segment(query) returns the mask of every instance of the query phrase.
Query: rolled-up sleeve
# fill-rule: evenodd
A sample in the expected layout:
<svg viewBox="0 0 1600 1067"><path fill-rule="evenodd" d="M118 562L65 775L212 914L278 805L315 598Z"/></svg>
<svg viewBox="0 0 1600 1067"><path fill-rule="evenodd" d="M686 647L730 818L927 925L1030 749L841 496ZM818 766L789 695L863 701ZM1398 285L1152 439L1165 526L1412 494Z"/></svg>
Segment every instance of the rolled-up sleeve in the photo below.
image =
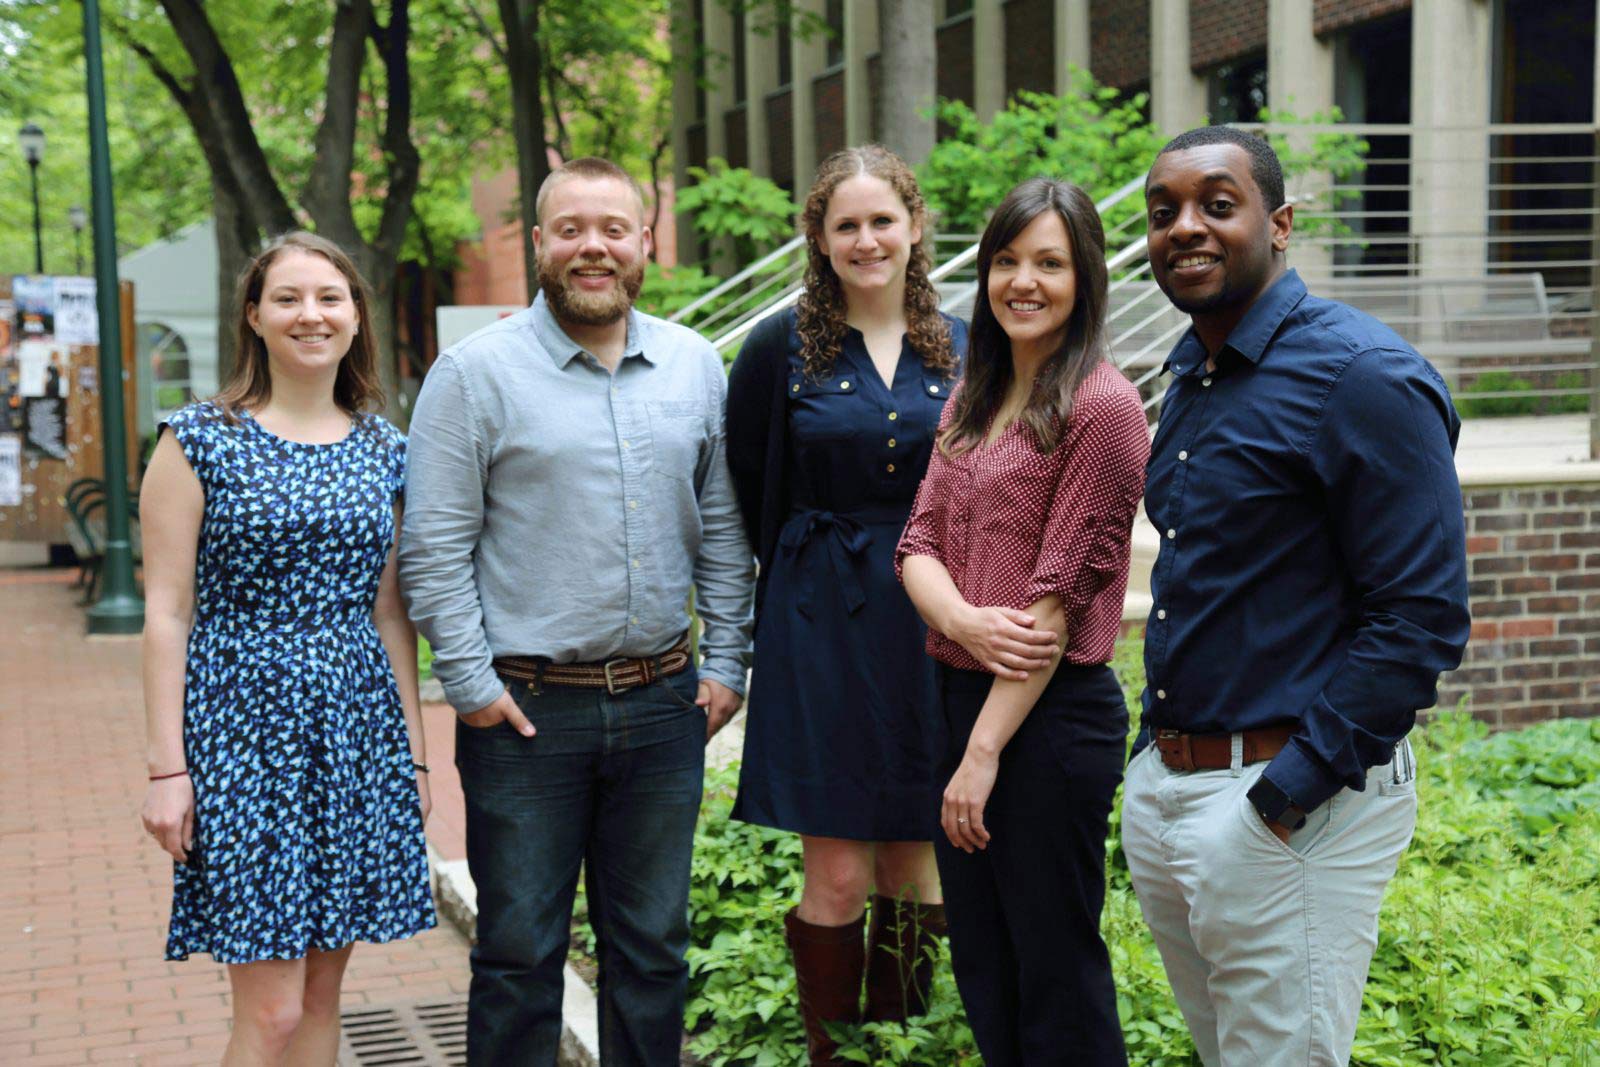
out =
<svg viewBox="0 0 1600 1067"><path fill-rule="evenodd" d="M1144 486L1145 468L1150 449L1147 422L1136 392L1130 387L1083 397L1069 427L1069 438L1059 445L1068 455L1053 496L1033 574L1024 594L1024 605L1031 605L1051 595L1059 596L1071 626L1073 618L1110 583L1127 580L1132 524Z"/></svg>
<svg viewBox="0 0 1600 1067"><path fill-rule="evenodd" d="M746 674L752 654L755 567L754 556L747 537L728 464L725 428L726 384L716 352L708 350L710 388L715 399L708 437L707 459L699 470L698 499L703 534L694 565L697 612L704 624L700 673L743 695L746 687Z"/></svg>
<svg viewBox="0 0 1600 1067"><path fill-rule="evenodd" d="M1386 763L1395 744L1413 727L1417 710L1434 704L1439 673L1457 667L1470 632L1463 509L1452 450L1459 425L1446 389L1436 372L1414 353L1374 349L1357 356L1336 385L1309 448L1311 467L1321 484L1339 548L1360 604L1358 626L1341 665L1302 716L1299 730L1263 773L1301 808L1311 811L1343 787L1364 788L1366 769Z"/></svg>
<svg viewBox="0 0 1600 1067"><path fill-rule="evenodd" d="M455 358L447 353L439 359L423 384L411 421L405 484L406 508L399 546L400 588L414 623L433 648L433 669L457 713L468 714L496 700L505 688L493 668L475 573L474 554L484 522L484 491L488 470L488 454L465 378Z"/></svg>

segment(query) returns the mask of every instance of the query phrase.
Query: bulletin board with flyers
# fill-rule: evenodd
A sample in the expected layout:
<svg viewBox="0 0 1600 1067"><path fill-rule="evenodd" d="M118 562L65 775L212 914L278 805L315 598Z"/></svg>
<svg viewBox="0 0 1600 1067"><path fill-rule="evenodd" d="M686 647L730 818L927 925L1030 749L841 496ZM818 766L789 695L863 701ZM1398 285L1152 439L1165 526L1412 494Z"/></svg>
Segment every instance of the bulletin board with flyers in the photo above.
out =
<svg viewBox="0 0 1600 1067"><path fill-rule="evenodd" d="M101 416L100 352L95 282L92 278L26 275L0 276L0 542L56 544L68 542L69 516L61 500L67 487L82 477L104 478L104 443L100 436ZM133 355L133 296L131 283L122 283L120 294L124 406L131 480L137 478L137 433Z"/></svg>

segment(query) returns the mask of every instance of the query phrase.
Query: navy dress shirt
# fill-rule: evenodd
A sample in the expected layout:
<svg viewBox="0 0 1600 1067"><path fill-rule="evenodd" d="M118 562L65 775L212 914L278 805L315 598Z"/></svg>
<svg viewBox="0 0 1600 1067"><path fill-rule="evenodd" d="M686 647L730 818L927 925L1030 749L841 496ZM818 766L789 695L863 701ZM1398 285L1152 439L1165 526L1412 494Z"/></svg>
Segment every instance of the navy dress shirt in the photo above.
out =
<svg viewBox="0 0 1600 1067"><path fill-rule="evenodd" d="M1291 270L1261 296L1230 335L1208 373L1206 350L1192 329L1172 351L1165 367L1172 375L1148 467L1146 509L1161 538L1145 647L1144 744L1154 728L1218 734L1288 723L1299 728L1263 774L1303 810L1311 811L1344 787L1363 789L1366 769L1389 762L1394 745L1413 727L1416 711L1434 705L1438 673L1458 666L1469 632L1463 508L1453 455L1460 424L1441 376L1402 338L1367 314L1311 295Z"/></svg>

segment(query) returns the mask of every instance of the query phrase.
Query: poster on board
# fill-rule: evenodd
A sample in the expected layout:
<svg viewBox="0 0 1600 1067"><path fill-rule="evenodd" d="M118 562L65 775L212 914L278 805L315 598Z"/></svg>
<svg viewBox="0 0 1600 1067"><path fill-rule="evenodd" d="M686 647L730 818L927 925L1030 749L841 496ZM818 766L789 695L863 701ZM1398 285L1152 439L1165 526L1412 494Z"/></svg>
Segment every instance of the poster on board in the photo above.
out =
<svg viewBox="0 0 1600 1067"><path fill-rule="evenodd" d="M13 355L15 304L10 299L0 299L0 365L11 359Z"/></svg>
<svg viewBox="0 0 1600 1067"><path fill-rule="evenodd" d="M69 390L68 355L64 346L53 340L24 340L17 348L18 381L17 392L24 397L65 397Z"/></svg>
<svg viewBox="0 0 1600 1067"><path fill-rule="evenodd" d="M21 441L17 434L0 434L0 507L10 507L19 506L22 502Z"/></svg>
<svg viewBox="0 0 1600 1067"><path fill-rule="evenodd" d="M55 291L55 278L47 276L19 276L12 279L12 299L15 309L16 332L19 340L54 336Z"/></svg>
<svg viewBox="0 0 1600 1067"><path fill-rule="evenodd" d="M98 345L98 312L96 302L96 285L94 279L81 277L59 277L55 279L54 335L60 344L68 346Z"/></svg>
<svg viewBox="0 0 1600 1067"><path fill-rule="evenodd" d="M24 445L29 454L49 459L64 460L68 457L66 418L66 401L60 397L50 396L37 396L24 399L25 420Z"/></svg>

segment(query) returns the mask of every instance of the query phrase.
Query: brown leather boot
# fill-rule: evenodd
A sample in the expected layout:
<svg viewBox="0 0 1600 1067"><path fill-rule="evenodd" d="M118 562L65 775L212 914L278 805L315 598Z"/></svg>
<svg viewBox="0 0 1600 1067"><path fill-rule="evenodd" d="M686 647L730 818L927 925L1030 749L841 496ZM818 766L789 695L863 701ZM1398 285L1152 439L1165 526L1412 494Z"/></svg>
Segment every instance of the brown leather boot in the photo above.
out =
<svg viewBox="0 0 1600 1067"><path fill-rule="evenodd" d="M936 939L947 935L945 906L874 895L873 900L866 983L866 1020L904 1022L908 1017L925 1015L930 1001Z"/></svg>
<svg viewBox="0 0 1600 1067"><path fill-rule="evenodd" d="M786 914L784 921L786 940L793 956L801 1012L807 1038L809 1061L812 1067L838 1067L837 1044L828 1036L824 1022L859 1022L862 981L865 968L864 937L865 915L846 925L833 927L810 924L800 919L795 908Z"/></svg>

